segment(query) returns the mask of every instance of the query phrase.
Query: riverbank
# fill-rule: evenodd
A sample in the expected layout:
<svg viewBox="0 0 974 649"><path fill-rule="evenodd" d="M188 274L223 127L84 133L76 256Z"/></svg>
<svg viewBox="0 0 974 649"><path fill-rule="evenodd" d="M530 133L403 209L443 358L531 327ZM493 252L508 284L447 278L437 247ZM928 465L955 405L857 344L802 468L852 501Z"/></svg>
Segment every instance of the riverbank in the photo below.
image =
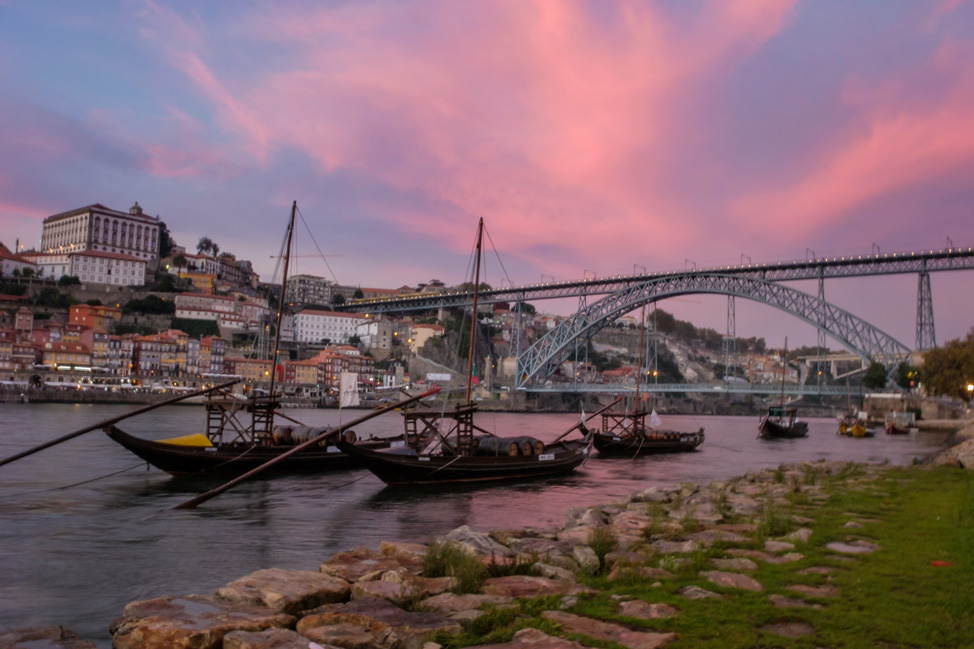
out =
<svg viewBox="0 0 974 649"><path fill-rule="evenodd" d="M212 595L172 595L130 604L111 625L114 647L306 648L310 644L418 649L431 640L451 648L483 643L497 647L567 648L610 643L636 648L791 646L967 646L974 636L970 615L974 494L971 472L945 467L896 467L835 462L813 462L770 469L707 485L684 484L632 493L625 501L571 510L561 528L478 531L464 526L426 545L385 542L377 550L359 549L335 554L314 570L260 570L221 587ZM21 642L65 635L59 628L20 634ZM15 646L15 635L0 633L0 647ZM50 646L94 647L80 640Z"/></svg>

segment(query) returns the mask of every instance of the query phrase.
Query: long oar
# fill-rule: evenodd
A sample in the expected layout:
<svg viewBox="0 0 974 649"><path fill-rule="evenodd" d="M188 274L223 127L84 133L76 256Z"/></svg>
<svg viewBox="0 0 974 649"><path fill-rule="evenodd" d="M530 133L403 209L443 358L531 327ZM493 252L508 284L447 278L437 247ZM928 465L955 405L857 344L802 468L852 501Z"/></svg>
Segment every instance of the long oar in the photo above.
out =
<svg viewBox="0 0 974 649"><path fill-rule="evenodd" d="M237 379L213 387L181 395L142 407L124 414L86 427L4 459L0 461L0 466L33 454L37 452L92 431L114 424L130 417L150 411L159 407L178 402L191 397L198 396L226 388L242 381L244 379Z"/></svg>
<svg viewBox="0 0 974 649"><path fill-rule="evenodd" d="M401 402L390 403L359 418L323 433L298 445L284 453L216 488L172 508L175 509L191 509L228 490L240 483L267 469L290 456L333 435L340 434L345 430L398 407L430 396L438 392L441 389L437 386L432 389L420 395Z"/></svg>
<svg viewBox="0 0 974 649"><path fill-rule="evenodd" d="M570 428L552 442L554 443L559 441L575 430L581 427L587 420L599 415L619 403L624 398L620 397L613 402L592 414L585 417L585 421L581 421Z"/></svg>

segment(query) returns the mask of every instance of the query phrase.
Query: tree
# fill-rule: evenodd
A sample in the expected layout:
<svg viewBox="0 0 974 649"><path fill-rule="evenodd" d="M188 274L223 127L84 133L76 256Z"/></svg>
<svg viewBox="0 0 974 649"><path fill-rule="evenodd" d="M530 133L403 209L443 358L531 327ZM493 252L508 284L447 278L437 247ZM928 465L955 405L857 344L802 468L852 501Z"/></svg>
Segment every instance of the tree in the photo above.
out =
<svg viewBox="0 0 974 649"><path fill-rule="evenodd" d="M186 266L187 262L186 257L182 254L178 254L173 257L172 263L176 268L178 273L178 270Z"/></svg>
<svg viewBox="0 0 974 649"><path fill-rule="evenodd" d="M880 362L872 361L868 367L863 379L862 383L865 388L872 389L881 389L885 387L887 382L887 374L885 366Z"/></svg>
<svg viewBox="0 0 974 649"><path fill-rule="evenodd" d="M199 254L208 253L212 251L214 245L212 240L209 237L205 236L199 239L197 246L197 250Z"/></svg>
<svg viewBox="0 0 974 649"><path fill-rule="evenodd" d="M919 385L921 378L919 368L915 367L904 361L898 365L895 377L895 381L898 386L904 389L911 389Z"/></svg>
<svg viewBox="0 0 974 649"><path fill-rule="evenodd" d="M160 259L169 257L175 244L172 238L169 230L165 222L159 220L159 255Z"/></svg>
<svg viewBox="0 0 974 649"><path fill-rule="evenodd" d="M517 312L520 310L525 314L532 315L536 315L536 307L528 303L518 302L513 305L512 311Z"/></svg>
<svg viewBox="0 0 974 649"><path fill-rule="evenodd" d="M62 275L57 281L58 286L80 285L81 283L80 279L76 276Z"/></svg>
<svg viewBox="0 0 974 649"><path fill-rule="evenodd" d="M969 398L966 387L968 383L974 381L974 329L964 339L951 341L942 347L929 350L924 355L923 370L924 386L930 395L941 395L962 398Z"/></svg>
<svg viewBox="0 0 974 649"><path fill-rule="evenodd" d="M332 304L335 305L342 305L345 303L345 299L343 295L339 294L337 294L332 297Z"/></svg>
<svg viewBox="0 0 974 649"><path fill-rule="evenodd" d="M353 296L356 299L360 299L364 298L364 294L361 288L358 288L354 291Z"/></svg>

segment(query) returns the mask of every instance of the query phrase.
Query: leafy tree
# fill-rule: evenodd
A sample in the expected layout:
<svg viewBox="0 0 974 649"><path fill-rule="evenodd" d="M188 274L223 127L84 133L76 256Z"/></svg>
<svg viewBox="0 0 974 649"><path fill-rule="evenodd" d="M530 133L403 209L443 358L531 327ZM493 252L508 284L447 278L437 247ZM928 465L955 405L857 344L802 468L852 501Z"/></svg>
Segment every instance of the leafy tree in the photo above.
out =
<svg viewBox="0 0 974 649"><path fill-rule="evenodd" d="M123 308L123 312L128 313L128 312L137 311L143 314L161 314L159 315L171 314L175 312L175 305L174 301L166 301L154 294L151 294L142 299L133 299L126 303Z"/></svg>
<svg viewBox="0 0 974 649"><path fill-rule="evenodd" d="M357 345L361 343L361 337L356 334L351 335L348 340L349 344L353 345Z"/></svg>
<svg viewBox="0 0 974 649"><path fill-rule="evenodd" d="M103 304L102 303L99 299L93 298L88 300L84 303L91 306L100 306Z"/></svg>
<svg viewBox="0 0 974 649"><path fill-rule="evenodd" d="M52 288L45 288L36 296L35 303L38 306L43 306L61 309L69 308L74 302L69 295L63 294L56 289Z"/></svg>
<svg viewBox="0 0 974 649"><path fill-rule="evenodd" d="M915 367L904 361L899 364L895 376L895 381L897 385L904 389L911 389L919 385L921 380L921 376L919 368Z"/></svg>
<svg viewBox="0 0 974 649"><path fill-rule="evenodd" d="M220 331L216 321L210 320L206 320L179 318L173 317L171 327L182 331L186 333L192 338L198 339L207 336L220 336Z"/></svg>
<svg viewBox="0 0 974 649"><path fill-rule="evenodd" d="M364 294L361 288L356 288L352 296L356 299L360 299L364 298Z"/></svg>
<svg viewBox="0 0 974 649"><path fill-rule="evenodd" d="M941 395L962 398L969 398L966 387L968 383L974 381L974 329L962 340L950 341L942 347L929 350L924 354L923 372L924 384L928 393L932 395Z"/></svg>
<svg viewBox="0 0 974 649"><path fill-rule="evenodd" d="M536 307L528 303L521 302L519 303L515 303L512 308L512 311L516 312L522 310L524 314L533 315L537 314Z"/></svg>
<svg viewBox="0 0 974 649"><path fill-rule="evenodd" d="M159 255L160 259L169 257L175 244L166 223L160 220L159 223Z"/></svg>
<svg viewBox="0 0 974 649"><path fill-rule="evenodd" d="M80 279L76 276L61 275L57 282L58 286L80 285L81 283Z"/></svg>
<svg viewBox="0 0 974 649"><path fill-rule="evenodd" d="M201 254L205 253L209 253L213 250L214 244L212 240L209 237L205 236L201 237L197 245L197 251Z"/></svg>
<svg viewBox="0 0 974 649"><path fill-rule="evenodd" d="M868 367L862 381L864 387L870 389L881 389L885 387L887 382L887 375L885 366L880 362L872 361Z"/></svg>
<svg viewBox="0 0 974 649"><path fill-rule="evenodd" d="M337 294L332 297L332 305L343 305L345 302L345 298L342 294Z"/></svg>

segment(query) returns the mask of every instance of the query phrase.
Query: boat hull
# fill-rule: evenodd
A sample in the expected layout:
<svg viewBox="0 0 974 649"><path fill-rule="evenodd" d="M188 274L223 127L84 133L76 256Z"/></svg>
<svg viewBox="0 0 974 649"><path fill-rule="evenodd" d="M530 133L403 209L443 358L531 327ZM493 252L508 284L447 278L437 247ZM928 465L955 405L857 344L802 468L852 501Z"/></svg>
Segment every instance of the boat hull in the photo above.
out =
<svg viewBox="0 0 974 649"><path fill-rule="evenodd" d="M805 422L797 422L789 426L783 425L766 418L761 423L759 430L760 437L767 439L784 438L799 438L807 436L808 430L808 424Z"/></svg>
<svg viewBox="0 0 974 649"><path fill-rule="evenodd" d="M588 458L591 448L591 440L576 442L567 442L549 445L543 453L535 455L479 455L467 456L445 455L423 455L407 449L374 450L342 441L338 442L339 449L358 460L364 466L388 485L424 485L496 482L550 477L571 473Z"/></svg>
<svg viewBox="0 0 974 649"><path fill-rule="evenodd" d="M893 423L889 423L886 427L886 433L892 435L908 435L911 429L900 426Z"/></svg>
<svg viewBox="0 0 974 649"><path fill-rule="evenodd" d="M104 429L108 436L125 448L150 464L174 476L203 475L231 475L244 473L280 456L295 447L291 445L273 446L236 445L214 446L187 446L143 439L127 433L113 425ZM332 445L326 444L303 449L272 467L275 472L324 472L362 467L361 463ZM389 442L373 441L363 443L377 448L388 447Z"/></svg>
<svg viewBox="0 0 974 649"><path fill-rule="evenodd" d="M615 457L636 457L646 455L695 451L704 442L704 429L694 432L656 431L649 432L644 435L621 437L612 434L598 433L594 434L594 446L600 455Z"/></svg>

